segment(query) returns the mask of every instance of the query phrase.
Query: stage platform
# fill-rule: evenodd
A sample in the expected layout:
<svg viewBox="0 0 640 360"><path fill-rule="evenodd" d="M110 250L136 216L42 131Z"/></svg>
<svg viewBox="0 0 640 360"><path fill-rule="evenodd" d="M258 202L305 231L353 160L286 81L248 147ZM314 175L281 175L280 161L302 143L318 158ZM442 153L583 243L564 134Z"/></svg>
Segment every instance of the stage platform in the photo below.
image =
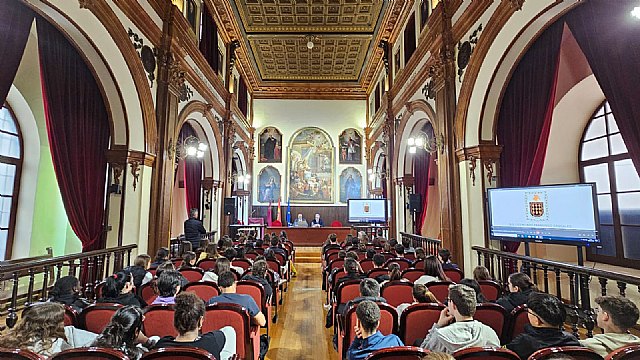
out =
<svg viewBox="0 0 640 360"><path fill-rule="evenodd" d="M345 239L347 234L351 234L356 236L356 230L354 230L350 227L327 227L313 228L309 227L305 228L299 227L267 227L267 233L271 233L274 232L278 234L283 230L287 232L287 237L297 246L322 246L330 234L334 233L338 236L338 241L341 242Z"/></svg>

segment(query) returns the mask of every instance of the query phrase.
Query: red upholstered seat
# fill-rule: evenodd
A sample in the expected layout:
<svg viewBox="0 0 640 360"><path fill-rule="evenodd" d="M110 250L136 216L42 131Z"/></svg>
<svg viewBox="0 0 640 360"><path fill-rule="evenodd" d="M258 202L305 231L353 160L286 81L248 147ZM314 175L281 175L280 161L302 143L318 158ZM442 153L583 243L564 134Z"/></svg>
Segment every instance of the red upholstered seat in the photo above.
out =
<svg viewBox="0 0 640 360"><path fill-rule="evenodd" d="M147 269L147 272L151 273L152 276L155 277L157 269L158 268L151 268Z"/></svg>
<svg viewBox="0 0 640 360"><path fill-rule="evenodd" d="M78 314L76 310L67 305L64 306L65 309L64 316L64 325L67 326L77 326L77 318Z"/></svg>
<svg viewBox="0 0 640 360"><path fill-rule="evenodd" d="M505 309L501 306L497 304L489 303L485 303L481 304L478 304L476 308L476 312L474 316L474 319L481 322L486 325L492 328L496 333L500 339L504 339L506 332L506 324L508 319L508 315Z"/></svg>
<svg viewBox="0 0 640 360"><path fill-rule="evenodd" d="M216 264L216 259L212 259L206 258L208 259L203 259L197 262L197 266L205 271L215 268Z"/></svg>
<svg viewBox="0 0 640 360"><path fill-rule="evenodd" d="M529 324L528 313L526 305L521 305L513 309L509 317L509 325L507 333L505 336L505 343L509 342L518 335L524 332L525 325Z"/></svg>
<svg viewBox="0 0 640 360"><path fill-rule="evenodd" d="M386 283L382 286L381 292L381 296L387 301L387 303L395 307L403 303L407 303L411 304L413 301L413 283L407 281L401 280L394 281L390 281Z"/></svg>
<svg viewBox="0 0 640 360"><path fill-rule="evenodd" d="M426 284L429 291L433 293L433 294L439 302L443 303L448 296L449 288L450 285L455 284L448 281L436 281L434 282L430 282Z"/></svg>
<svg viewBox="0 0 640 360"><path fill-rule="evenodd" d="M424 271L424 260L423 260L418 259L414 261L413 266L415 269L419 269Z"/></svg>
<svg viewBox="0 0 640 360"><path fill-rule="evenodd" d="M259 255L259 254L254 252L250 252L245 254L245 258L246 258L252 261L256 261L255 260Z"/></svg>
<svg viewBox="0 0 640 360"><path fill-rule="evenodd" d="M389 270L385 268L375 268L367 272L367 277L376 279L375 278L381 275L385 275L388 274Z"/></svg>
<svg viewBox="0 0 640 360"><path fill-rule="evenodd" d="M459 281L464 278L464 273L459 269L446 269L448 270L444 270L445 275L453 282L457 283L461 282Z"/></svg>
<svg viewBox="0 0 640 360"><path fill-rule="evenodd" d="M120 308L124 306L120 304L108 303L96 303L84 308L77 317L79 328L98 334L102 332L102 331L110 321L112 316Z"/></svg>
<svg viewBox="0 0 640 360"><path fill-rule="evenodd" d="M497 300L500 296L502 291L501 287L499 283L493 280L481 280L477 282L480 284L481 291L487 300L492 301Z"/></svg>
<svg viewBox="0 0 640 360"><path fill-rule="evenodd" d="M267 319L266 329L267 327L267 334L269 334L269 327L271 316L272 318L270 299L267 299L264 287L263 285L257 282L250 280L242 280L237 282L237 287L236 292L240 294L244 294L249 295L253 298L257 305L260 306L261 311Z"/></svg>
<svg viewBox="0 0 640 360"><path fill-rule="evenodd" d="M151 305L144 309L143 331L146 336L157 336L161 337L168 336L176 336L179 334L173 325L174 317L174 309L172 305L163 304L159 305Z"/></svg>
<svg viewBox="0 0 640 360"><path fill-rule="evenodd" d="M260 334L259 327L251 325L251 319L246 309L239 305L226 303L218 303L207 306L205 317L202 329L202 333L218 330L225 326L229 326L233 327L236 333L236 353L241 359L252 360L258 360L259 356L260 342Z"/></svg>
<svg viewBox="0 0 640 360"><path fill-rule="evenodd" d="M361 261L360 260L360 264L362 271L366 273L375 267L375 265L372 259L365 259Z"/></svg>
<svg viewBox="0 0 640 360"><path fill-rule="evenodd" d="M59 353L55 355L50 358L52 360L81 359L86 360L129 360L129 358L122 353L114 349L91 347L86 348L78 348L66 350Z"/></svg>
<svg viewBox="0 0 640 360"><path fill-rule="evenodd" d="M161 348L153 350L144 354L142 359L147 360L165 359L178 360L191 360L189 359L202 360L215 359L215 356L203 349L198 348L176 347L170 348Z"/></svg>
<svg viewBox="0 0 640 360"><path fill-rule="evenodd" d="M400 270L402 271L409 268L413 266L413 262L410 260L403 258L391 258L385 261L384 267L388 267L390 263L396 262L400 266Z"/></svg>
<svg viewBox="0 0 640 360"><path fill-rule="evenodd" d="M429 353L429 351L418 347L406 346L400 346L398 347L394 347L377 350L371 353L365 360L420 360L424 356Z"/></svg>
<svg viewBox="0 0 640 360"><path fill-rule="evenodd" d="M341 227L344 225L339 221L336 220L332 221L332 222L330 226L333 227Z"/></svg>
<svg viewBox="0 0 640 360"><path fill-rule="evenodd" d="M587 348L575 346L567 346L563 347L554 347L542 349L535 352L529 357L529 360L544 360L552 358L559 354L566 355L574 360L602 360L603 358L593 350Z"/></svg>
<svg viewBox="0 0 640 360"><path fill-rule="evenodd" d="M405 279L409 280L410 282L414 282L418 279L423 275L424 275L424 270L420 269L408 268L409 269L405 269L402 273L402 277Z"/></svg>
<svg viewBox="0 0 640 360"><path fill-rule="evenodd" d="M338 353L343 356L355 337L354 325L356 324L356 312L357 304L353 304L345 313L344 326L341 325L338 331ZM381 316L378 330L384 335L394 334L397 333L398 321L398 316L396 308L386 303L377 303L380 308Z"/></svg>
<svg viewBox="0 0 640 360"><path fill-rule="evenodd" d="M440 304L417 303L410 306L405 309L400 316L400 322L399 335L404 344L411 345L418 339L424 339L434 323L438 321L441 312L444 308L444 306Z"/></svg>
<svg viewBox="0 0 640 360"><path fill-rule="evenodd" d="M640 358L640 345L631 345L624 347L620 348L608 354L605 360L632 360Z"/></svg>
<svg viewBox="0 0 640 360"><path fill-rule="evenodd" d="M171 262L175 265L173 266L177 269L181 267L183 259L179 257L180 258L177 258L171 259Z"/></svg>
<svg viewBox="0 0 640 360"><path fill-rule="evenodd" d="M202 280L203 274L204 276L204 272L202 269L198 268L186 268L188 269L183 269L179 270L182 275L190 282L196 282Z"/></svg>
<svg viewBox="0 0 640 360"><path fill-rule="evenodd" d="M218 296L220 292L218 286L215 282L207 281L201 281L195 282L190 283L185 286L184 291L193 292L204 301L206 302L213 297Z"/></svg>
<svg viewBox="0 0 640 360"><path fill-rule="evenodd" d="M234 259L232 262L232 266L236 266L241 268L245 271L246 271L252 267L252 264L250 260L246 259Z"/></svg>
<svg viewBox="0 0 640 360"><path fill-rule="evenodd" d="M455 352L452 356L457 360L475 359L484 360L521 360L516 353L512 351L505 348L493 347L471 347Z"/></svg>
<svg viewBox="0 0 640 360"><path fill-rule="evenodd" d="M16 349L12 349L0 348L0 359L28 360L43 360L47 358L34 353L27 350Z"/></svg>
<svg viewBox="0 0 640 360"><path fill-rule="evenodd" d="M404 258L405 258L413 262L414 260L415 262L416 258L415 253L406 253L404 254Z"/></svg>
<svg viewBox="0 0 640 360"><path fill-rule="evenodd" d="M155 279L141 286L139 293L141 297L147 304L151 304L158 296L158 294L155 285L156 280Z"/></svg>

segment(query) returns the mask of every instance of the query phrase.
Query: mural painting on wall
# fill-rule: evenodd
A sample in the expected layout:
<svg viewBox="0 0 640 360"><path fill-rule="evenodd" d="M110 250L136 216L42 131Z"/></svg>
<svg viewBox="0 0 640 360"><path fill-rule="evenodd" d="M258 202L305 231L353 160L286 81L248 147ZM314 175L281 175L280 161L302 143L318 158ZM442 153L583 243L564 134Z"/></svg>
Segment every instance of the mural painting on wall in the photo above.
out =
<svg viewBox="0 0 640 360"><path fill-rule="evenodd" d="M311 127L301 129L294 134L289 147L288 168L289 172L288 191L288 196L291 202L296 203L310 202L315 203L332 203L334 190L333 184L334 174L334 149L330 138L327 133L318 128Z"/></svg>
<svg viewBox="0 0 640 360"><path fill-rule="evenodd" d="M341 172L340 179L340 202L347 203L347 199L357 199L362 198L362 178L361 174L358 170L353 167L348 167Z"/></svg>
<svg viewBox="0 0 640 360"><path fill-rule="evenodd" d="M362 154L362 138L358 132L354 129L350 128L343 131L339 136L340 150L339 154L340 164L361 164Z"/></svg>
<svg viewBox="0 0 640 360"><path fill-rule="evenodd" d="M267 166L261 170L258 176L258 201L264 203L277 202L280 197L281 181L281 176L278 170L271 166Z"/></svg>
<svg viewBox="0 0 640 360"><path fill-rule="evenodd" d="M274 127L267 127L259 134L259 163L281 163L282 159L282 135L279 130Z"/></svg>

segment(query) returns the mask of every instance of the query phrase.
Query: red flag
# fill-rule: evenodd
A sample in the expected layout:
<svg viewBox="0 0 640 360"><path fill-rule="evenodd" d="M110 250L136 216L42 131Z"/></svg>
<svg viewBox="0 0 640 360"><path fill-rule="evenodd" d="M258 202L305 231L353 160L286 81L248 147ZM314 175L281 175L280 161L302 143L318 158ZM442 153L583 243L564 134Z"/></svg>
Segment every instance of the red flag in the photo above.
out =
<svg viewBox="0 0 640 360"><path fill-rule="evenodd" d="M270 200L268 207L267 214L267 225L270 226L272 225L272 204Z"/></svg>
<svg viewBox="0 0 640 360"><path fill-rule="evenodd" d="M281 223L281 210L280 197L278 201L277 211L276 220Z"/></svg>

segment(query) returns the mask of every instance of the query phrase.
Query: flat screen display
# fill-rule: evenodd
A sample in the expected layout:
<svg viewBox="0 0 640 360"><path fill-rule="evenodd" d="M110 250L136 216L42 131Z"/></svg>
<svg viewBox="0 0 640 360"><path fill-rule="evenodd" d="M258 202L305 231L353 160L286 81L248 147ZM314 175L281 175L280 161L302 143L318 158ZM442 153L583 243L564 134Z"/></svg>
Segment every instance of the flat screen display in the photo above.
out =
<svg viewBox="0 0 640 360"><path fill-rule="evenodd" d="M387 199L348 199L348 221L356 223L375 222L387 222Z"/></svg>
<svg viewBox="0 0 640 360"><path fill-rule="evenodd" d="M497 188L488 190L488 207L489 229L491 238L497 240L504 240L557 243L568 243L582 245L587 245L600 242L599 233L599 223L595 189L595 184L571 184L513 188Z"/></svg>

